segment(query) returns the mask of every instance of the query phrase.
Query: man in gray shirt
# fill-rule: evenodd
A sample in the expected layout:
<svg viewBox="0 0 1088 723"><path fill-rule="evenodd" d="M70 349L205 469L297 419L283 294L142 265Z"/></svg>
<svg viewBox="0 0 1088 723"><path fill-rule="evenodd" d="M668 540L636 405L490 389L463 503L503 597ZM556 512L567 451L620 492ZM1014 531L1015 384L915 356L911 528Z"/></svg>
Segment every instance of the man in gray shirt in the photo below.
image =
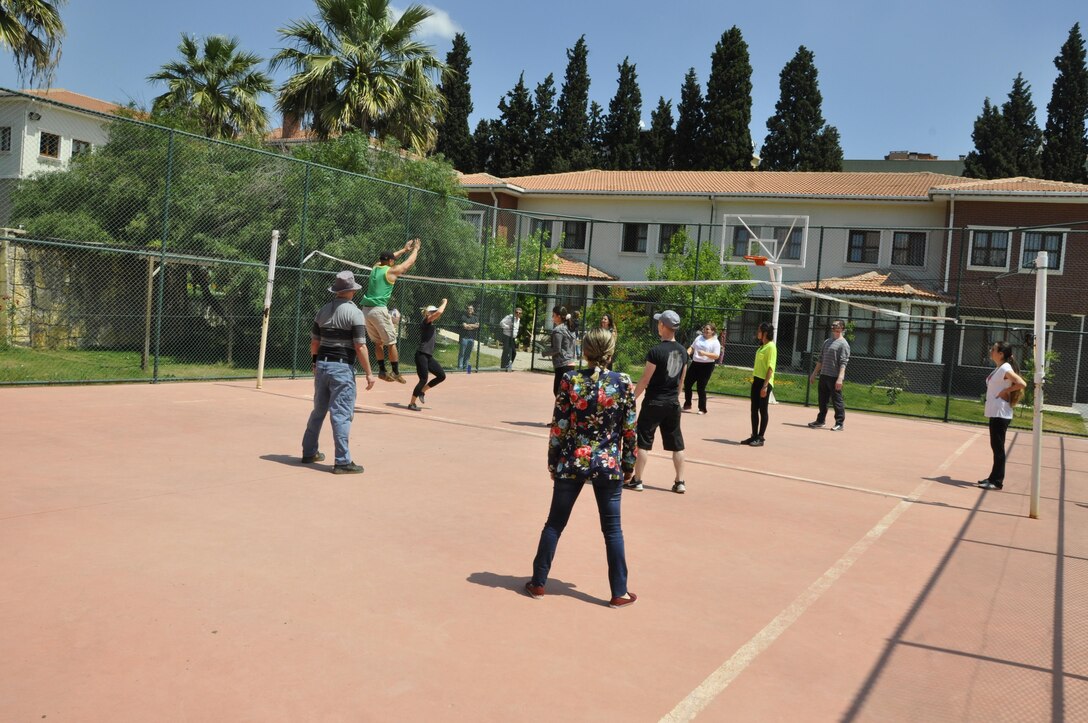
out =
<svg viewBox="0 0 1088 723"><path fill-rule="evenodd" d="M819 380L819 411L817 419L809 424L810 428L824 428L829 400L833 403L835 414L835 424L831 431L842 431L845 418L845 409L842 391L845 371L850 355L850 345L843 336L845 325L842 320L834 320L831 325L831 337L824 341L819 359L810 377L811 381Z"/></svg>

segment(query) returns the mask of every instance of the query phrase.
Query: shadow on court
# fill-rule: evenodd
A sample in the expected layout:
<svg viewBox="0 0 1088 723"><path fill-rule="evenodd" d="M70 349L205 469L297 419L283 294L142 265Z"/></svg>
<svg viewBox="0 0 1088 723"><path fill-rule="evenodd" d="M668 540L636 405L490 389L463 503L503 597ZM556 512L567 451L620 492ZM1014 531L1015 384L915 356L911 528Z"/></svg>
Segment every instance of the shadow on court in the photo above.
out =
<svg viewBox="0 0 1088 723"><path fill-rule="evenodd" d="M516 421L507 421L502 422L505 424L516 426L539 428L550 428L551 422Z"/></svg>
<svg viewBox="0 0 1088 723"><path fill-rule="evenodd" d="M966 488L977 487L976 483L965 480L955 479L947 475L942 475L940 476L922 478L924 479L946 485L957 487Z"/></svg>
<svg viewBox="0 0 1088 723"><path fill-rule="evenodd" d="M524 591L524 584L530 579L528 574L520 576L505 575L489 572L478 572L468 575L467 582L497 589L508 590L522 596L528 597ZM597 598L577 590L577 586L554 577L550 577L547 582L546 589L546 597L570 597L584 602L601 605L607 605L609 601L601 598Z"/></svg>

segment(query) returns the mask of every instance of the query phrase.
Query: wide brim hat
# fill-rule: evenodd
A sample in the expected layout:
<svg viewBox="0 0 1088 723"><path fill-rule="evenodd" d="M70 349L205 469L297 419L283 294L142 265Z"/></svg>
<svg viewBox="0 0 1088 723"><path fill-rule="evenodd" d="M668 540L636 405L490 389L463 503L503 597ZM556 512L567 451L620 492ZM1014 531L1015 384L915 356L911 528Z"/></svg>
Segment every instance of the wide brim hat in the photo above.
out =
<svg viewBox="0 0 1088 723"><path fill-rule="evenodd" d="M328 289L329 292L336 294L347 291L355 291L359 290L363 287L355 281L354 274L350 271L343 271L338 273L332 285Z"/></svg>

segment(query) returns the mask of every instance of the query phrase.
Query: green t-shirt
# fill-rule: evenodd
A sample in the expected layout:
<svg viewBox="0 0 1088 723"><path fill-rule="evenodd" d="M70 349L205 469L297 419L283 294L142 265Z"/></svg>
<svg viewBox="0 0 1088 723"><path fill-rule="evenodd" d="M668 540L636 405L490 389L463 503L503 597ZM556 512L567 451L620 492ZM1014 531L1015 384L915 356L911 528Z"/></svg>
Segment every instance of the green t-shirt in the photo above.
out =
<svg viewBox="0 0 1088 723"><path fill-rule="evenodd" d="M769 374L773 374L777 359L777 350L774 342L767 342L759 347L756 351L753 375L756 378L767 380Z"/></svg>
<svg viewBox="0 0 1088 723"><path fill-rule="evenodd" d="M395 281L388 281L387 272L392 268L388 266L376 266L372 271L369 278L366 294L361 301L361 306L370 307L382 307L387 306L392 293Z"/></svg>

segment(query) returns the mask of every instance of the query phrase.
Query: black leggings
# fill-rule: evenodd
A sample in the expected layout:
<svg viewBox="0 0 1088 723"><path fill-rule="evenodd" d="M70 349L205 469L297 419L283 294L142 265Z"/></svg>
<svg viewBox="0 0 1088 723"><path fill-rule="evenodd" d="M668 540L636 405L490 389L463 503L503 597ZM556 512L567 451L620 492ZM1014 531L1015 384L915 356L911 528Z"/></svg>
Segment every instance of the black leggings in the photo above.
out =
<svg viewBox="0 0 1088 723"><path fill-rule="evenodd" d="M751 388L751 419L752 437L763 439L768 425L769 419L768 407L773 385L768 385L768 392L766 396L760 395L765 380L754 376Z"/></svg>
<svg viewBox="0 0 1088 723"><path fill-rule="evenodd" d="M563 366L555 369L553 383L553 397L557 397L559 392L560 384L563 377L566 373L573 370L575 366Z"/></svg>
<svg viewBox="0 0 1088 723"><path fill-rule="evenodd" d="M417 351L415 356L416 370L419 381L413 390L413 397L417 397L424 393L424 389L436 386L445 380L446 376L445 372L439 363L434 359L432 355ZM428 383L428 374L433 374L435 378Z"/></svg>
<svg viewBox="0 0 1088 723"><path fill-rule="evenodd" d="M703 412L707 412L707 385L716 365L711 362L693 362L689 366L685 380L684 387L685 399L684 406L689 408L691 404L693 386L698 392L698 409Z"/></svg>
<svg viewBox="0 0 1088 723"><path fill-rule="evenodd" d="M993 462L991 471L988 479L995 485L1002 486L1004 481L1006 469L1006 451L1005 446L1006 432L1012 420L999 417L989 417L990 442L993 455Z"/></svg>

